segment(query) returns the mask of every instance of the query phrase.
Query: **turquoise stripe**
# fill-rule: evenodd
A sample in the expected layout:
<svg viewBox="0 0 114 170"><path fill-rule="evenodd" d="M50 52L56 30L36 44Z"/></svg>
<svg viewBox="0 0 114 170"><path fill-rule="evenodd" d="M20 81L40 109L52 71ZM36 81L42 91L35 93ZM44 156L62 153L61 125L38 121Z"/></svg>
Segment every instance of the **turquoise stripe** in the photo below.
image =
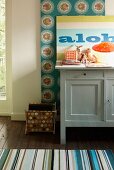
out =
<svg viewBox="0 0 114 170"><path fill-rule="evenodd" d="M83 170L82 161L80 153L80 150L75 150L75 159L76 163L75 161L76 165L76 170Z"/></svg>
<svg viewBox="0 0 114 170"><path fill-rule="evenodd" d="M114 153L110 150L105 150L107 154L111 164L114 170Z"/></svg>
<svg viewBox="0 0 114 170"><path fill-rule="evenodd" d="M99 164L96 154L95 150L90 150L89 153L90 153L90 157L93 169L94 170L101 170Z"/></svg>
<svg viewBox="0 0 114 170"><path fill-rule="evenodd" d="M3 167L9 153L10 149L4 149L2 156L0 160L0 170L2 170Z"/></svg>
<svg viewBox="0 0 114 170"><path fill-rule="evenodd" d="M75 168L77 170L80 170L78 168L78 164L77 160L76 151L75 150L71 151L73 152L73 156L74 160L73 158L74 162Z"/></svg>

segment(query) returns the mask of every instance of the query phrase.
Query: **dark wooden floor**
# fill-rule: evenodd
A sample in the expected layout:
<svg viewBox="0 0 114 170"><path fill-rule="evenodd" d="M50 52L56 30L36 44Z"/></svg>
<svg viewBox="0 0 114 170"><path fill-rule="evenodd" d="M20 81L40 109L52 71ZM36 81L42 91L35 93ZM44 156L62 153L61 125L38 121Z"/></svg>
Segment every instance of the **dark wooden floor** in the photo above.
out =
<svg viewBox="0 0 114 170"><path fill-rule="evenodd" d="M54 136L52 133L31 133L27 135L25 135L25 122L13 121L10 120L10 117L0 117L0 148L40 148L65 149L63 148L70 149L112 149L114 152L114 128L68 128L67 131L67 144L65 145L60 145L60 134L59 125L57 122L56 128L56 132Z"/></svg>

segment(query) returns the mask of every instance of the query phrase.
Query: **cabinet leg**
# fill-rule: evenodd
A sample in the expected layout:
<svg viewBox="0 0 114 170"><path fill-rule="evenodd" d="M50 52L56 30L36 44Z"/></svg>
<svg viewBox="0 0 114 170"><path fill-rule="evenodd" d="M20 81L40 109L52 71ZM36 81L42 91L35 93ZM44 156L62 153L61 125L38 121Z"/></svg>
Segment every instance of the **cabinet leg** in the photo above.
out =
<svg viewBox="0 0 114 170"><path fill-rule="evenodd" d="M60 135L61 144L66 144L66 127L61 126L61 137Z"/></svg>

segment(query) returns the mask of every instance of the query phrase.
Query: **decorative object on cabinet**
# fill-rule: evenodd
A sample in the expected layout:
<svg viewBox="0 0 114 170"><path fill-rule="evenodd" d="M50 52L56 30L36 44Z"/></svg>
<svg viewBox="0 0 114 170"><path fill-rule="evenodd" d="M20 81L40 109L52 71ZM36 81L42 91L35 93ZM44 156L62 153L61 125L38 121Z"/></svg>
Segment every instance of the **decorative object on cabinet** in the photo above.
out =
<svg viewBox="0 0 114 170"><path fill-rule="evenodd" d="M53 132L54 135L55 133L55 124L57 111L56 110L56 103L30 103L29 106L28 110L25 111L26 117L26 121L25 134L28 134L30 132Z"/></svg>
<svg viewBox="0 0 114 170"><path fill-rule="evenodd" d="M76 50L67 50L69 51L65 51L65 60L76 60Z"/></svg>

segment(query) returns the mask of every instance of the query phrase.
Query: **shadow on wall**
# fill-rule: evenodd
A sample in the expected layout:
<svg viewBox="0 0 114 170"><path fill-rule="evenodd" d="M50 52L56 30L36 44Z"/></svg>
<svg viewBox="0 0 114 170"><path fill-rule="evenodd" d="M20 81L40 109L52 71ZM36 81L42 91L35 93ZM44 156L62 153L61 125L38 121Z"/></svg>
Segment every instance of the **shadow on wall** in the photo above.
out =
<svg viewBox="0 0 114 170"><path fill-rule="evenodd" d="M22 119L24 118L25 120L24 110L27 109L28 104L31 102L39 102L40 100L40 82L38 82L38 70L37 70L33 72L32 72L29 74L21 78L14 81L13 84L13 99L16 99L13 102L13 112L14 114L12 115L12 119Z"/></svg>

